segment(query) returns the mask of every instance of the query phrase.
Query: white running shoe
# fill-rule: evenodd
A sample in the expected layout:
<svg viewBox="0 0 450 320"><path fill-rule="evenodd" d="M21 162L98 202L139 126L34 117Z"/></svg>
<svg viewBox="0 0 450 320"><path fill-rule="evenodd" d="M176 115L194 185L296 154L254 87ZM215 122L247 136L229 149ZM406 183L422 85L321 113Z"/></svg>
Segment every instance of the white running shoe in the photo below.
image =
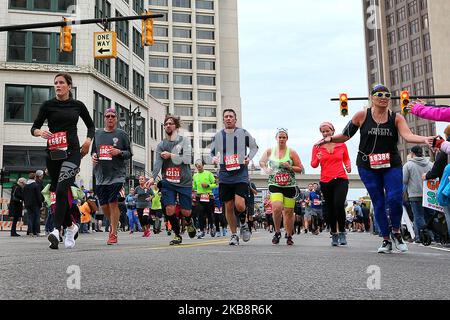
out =
<svg viewBox="0 0 450 320"><path fill-rule="evenodd" d="M239 237L237 235L233 234L231 237L229 244L229 245L236 246L234 245L239 245Z"/></svg>
<svg viewBox="0 0 450 320"><path fill-rule="evenodd" d="M398 250L402 252L406 252L408 251L408 247L407 246L404 242L400 233L391 233L391 237L395 246Z"/></svg>
<svg viewBox="0 0 450 320"><path fill-rule="evenodd" d="M49 233L48 238L48 239L50 243L49 248L54 249L58 249L59 241L59 232L57 229L53 229L53 231Z"/></svg>
<svg viewBox="0 0 450 320"><path fill-rule="evenodd" d="M74 223L72 228L67 228L66 230L66 234L64 242L65 246L65 248L70 249L74 248L75 246L75 238L74 240L75 235L78 231L78 226L75 224Z"/></svg>
<svg viewBox="0 0 450 320"><path fill-rule="evenodd" d="M250 241L251 235L250 229L249 228L246 222L244 225L241 225L240 230L240 234L244 242L246 242Z"/></svg>

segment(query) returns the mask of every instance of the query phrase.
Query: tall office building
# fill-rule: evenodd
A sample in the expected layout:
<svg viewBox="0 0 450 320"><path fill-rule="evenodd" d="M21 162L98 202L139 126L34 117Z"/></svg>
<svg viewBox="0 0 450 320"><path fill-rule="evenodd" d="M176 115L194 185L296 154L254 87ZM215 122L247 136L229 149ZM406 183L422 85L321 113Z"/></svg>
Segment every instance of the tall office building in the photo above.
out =
<svg viewBox="0 0 450 320"><path fill-rule="evenodd" d="M215 132L223 126L222 119L222 110L226 108L232 108L236 110L239 123L242 119L240 92L237 7L237 0L149 0L149 7L152 13L163 13L165 17L155 20L154 32L155 38L155 45L150 48L149 74L150 80L150 94L167 106L167 112L173 114L181 116L182 124L185 134L191 138L194 152L192 159L199 159L202 155L208 153L208 147Z"/></svg>
<svg viewBox="0 0 450 320"><path fill-rule="evenodd" d="M98 129L104 127L103 115L106 108L114 106L126 116L124 129L132 135L133 145L133 177L151 172L154 155L152 152L163 135L162 126L166 107L149 95L148 80L149 48L141 46L141 20L108 23L106 28L117 32L117 45L118 57L114 59L94 59L94 32L103 31L104 26L94 24L73 26L72 53L58 52L60 28L56 27L4 32L0 32L0 166L7 170L13 182L20 176L27 176L29 172L45 168L45 140L31 136L30 129L42 102L54 96L53 83L54 76L60 72L70 72L74 81L73 95L85 103ZM63 16L68 17L73 20L127 16L134 16L142 13L146 4L143 0L51 0L45 1L23 0L0 1L0 26L22 23L40 23L61 21ZM81 171L75 180L86 187L92 187L92 165L89 156L82 160ZM131 106L131 111L140 111L143 119L141 126L127 111ZM83 143L87 130L81 119L78 124L80 141Z"/></svg>
<svg viewBox="0 0 450 320"><path fill-rule="evenodd" d="M391 89L393 94L398 96L402 90L408 90L412 96L423 96L449 94L450 82L450 64L448 59L450 50L450 33L447 20L450 10L450 0L363 0L363 13L365 17L365 34L367 67L369 88L378 83L384 83ZM435 122L422 120L412 115L407 115L406 119L413 132L417 134L427 136L436 134ZM412 145L407 144L401 137L399 149L404 161ZM393 111L400 111L399 101L393 101ZM435 102L448 105L450 101L440 100ZM433 99L427 101L433 103Z"/></svg>

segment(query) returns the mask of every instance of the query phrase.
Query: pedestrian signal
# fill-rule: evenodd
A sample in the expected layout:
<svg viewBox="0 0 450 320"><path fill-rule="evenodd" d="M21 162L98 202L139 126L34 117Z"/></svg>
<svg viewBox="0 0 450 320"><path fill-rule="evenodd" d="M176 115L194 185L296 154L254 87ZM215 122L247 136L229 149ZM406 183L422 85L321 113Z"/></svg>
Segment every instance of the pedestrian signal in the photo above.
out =
<svg viewBox="0 0 450 320"><path fill-rule="evenodd" d="M340 111L341 115L345 117L346 116L348 115L348 95L344 93L342 95L341 93L339 97L340 103Z"/></svg>
<svg viewBox="0 0 450 320"><path fill-rule="evenodd" d="M404 115L408 114L407 106L409 105L410 101L409 92L407 91L402 91L400 95L400 107L401 105L402 114Z"/></svg>

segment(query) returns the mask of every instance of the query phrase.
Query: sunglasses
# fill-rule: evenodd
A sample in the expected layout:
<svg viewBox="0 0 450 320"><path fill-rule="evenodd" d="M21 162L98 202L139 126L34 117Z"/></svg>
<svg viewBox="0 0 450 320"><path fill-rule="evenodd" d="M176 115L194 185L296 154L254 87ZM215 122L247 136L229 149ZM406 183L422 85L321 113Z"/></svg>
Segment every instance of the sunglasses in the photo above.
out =
<svg viewBox="0 0 450 320"><path fill-rule="evenodd" d="M383 98L389 98L387 99L391 98L392 94L388 92L377 92L373 94L374 97Z"/></svg>
<svg viewBox="0 0 450 320"><path fill-rule="evenodd" d="M105 118L116 118L116 116L114 115L105 115Z"/></svg>

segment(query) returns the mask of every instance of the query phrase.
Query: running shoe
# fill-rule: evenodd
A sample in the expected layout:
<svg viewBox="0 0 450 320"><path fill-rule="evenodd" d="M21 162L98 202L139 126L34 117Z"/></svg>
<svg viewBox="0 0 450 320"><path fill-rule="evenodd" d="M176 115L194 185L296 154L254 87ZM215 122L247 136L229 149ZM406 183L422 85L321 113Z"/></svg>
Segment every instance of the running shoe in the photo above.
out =
<svg viewBox="0 0 450 320"><path fill-rule="evenodd" d="M332 246L338 246L339 242L339 235L337 234L332 234L332 243L331 241Z"/></svg>
<svg viewBox="0 0 450 320"><path fill-rule="evenodd" d="M247 223L243 224L245 225L241 225L240 230L240 234L244 242L246 242L250 241L251 235L251 233Z"/></svg>
<svg viewBox="0 0 450 320"><path fill-rule="evenodd" d="M347 245L346 234L345 232L340 232L339 235L339 240L338 240L340 245Z"/></svg>
<svg viewBox="0 0 450 320"><path fill-rule="evenodd" d="M198 239L204 239L205 236L205 232L199 232L197 238Z"/></svg>
<svg viewBox="0 0 450 320"><path fill-rule="evenodd" d="M292 237L293 236L287 236L287 238L286 242L288 246L294 245L294 243Z"/></svg>
<svg viewBox="0 0 450 320"><path fill-rule="evenodd" d="M180 236L175 235L174 239L170 241L170 243L168 244L173 245L180 245L182 242L182 237Z"/></svg>
<svg viewBox="0 0 450 320"><path fill-rule="evenodd" d="M281 233L277 232L276 232L273 237L272 240L272 244L276 245L279 244L281 236Z"/></svg>
<svg viewBox="0 0 450 320"><path fill-rule="evenodd" d="M79 234L78 230L75 234L74 239L75 240L77 240ZM79 231L79 227L80 227L77 223L77 225Z"/></svg>
<svg viewBox="0 0 450 320"><path fill-rule="evenodd" d="M229 245L233 246L235 245L239 245L239 237L235 234L234 233L231 237L229 244Z"/></svg>
<svg viewBox="0 0 450 320"><path fill-rule="evenodd" d="M190 238L192 239L196 236L197 232L195 227L194 227L192 222L190 222L192 223L187 226L187 231Z"/></svg>
<svg viewBox="0 0 450 320"><path fill-rule="evenodd" d="M64 242L66 248L70 249L75 247L75 238L74 240L75 235L78 231L78 226L75 224L74 223L72 228L67 228Z"/></svg>
<svg viewBox="0 0 450 320"><path fill-rule="evenodd" d="M117 234L113 234L111 233L110 232L109 237L107 241L107 245L110 245L117 244Z"/></svg>
<svg viewBox="0 0 450 320"><path fill-rule="evenodd" d="M56 229L53 230L53 231L49 233L48 238L48 239L50 243L49 248L54 249L58 249L60 235L59 237L59 231Z"/></svg>
<svg viewBox="0 0 450 320"><path fill-rule="evenodd" d="M216 233L215 228L210 228L210 233L211 237L215 237Z"/></svg>
<svg viewBox="0 0 450 320"><path fill-rule="evenodd" d="M383 240L382 244L378 249L378 253L391 253L392 251L392 242L388 240Z"/></svg>
<svg viewBox="0 0 450 320"><path fill-rule="evenodd" d="M227 235L227 230L224 228L222 231L222 235L225 236Z"/></svg>
<svg viewBox="0 0 450 320"><path fill-rule="evenodd" d="M220 231L217 231L215 235L217 237L221 237L221 235Z"/></svg>
<svg viewBox="0 0 450 320"><path fill-rule="evenodd" d="M391 237L395 246L398 250L402 252L406 252L408 251L408 247L407 246L404 242L400 233L391 233Z"/></svg>

